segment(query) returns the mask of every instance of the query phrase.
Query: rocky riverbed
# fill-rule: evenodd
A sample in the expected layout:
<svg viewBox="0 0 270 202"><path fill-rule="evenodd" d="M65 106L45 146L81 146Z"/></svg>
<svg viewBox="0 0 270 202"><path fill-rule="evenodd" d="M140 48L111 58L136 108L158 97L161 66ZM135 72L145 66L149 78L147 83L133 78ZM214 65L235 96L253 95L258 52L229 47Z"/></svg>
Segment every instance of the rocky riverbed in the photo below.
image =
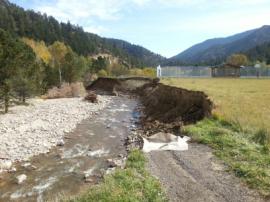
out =
<svg viewBox="0 0 270 202"><path fill-rule="evenodd" d="M0 115L0 172L4 170L10 170L12 162L28 160L31 157L43 153L47 153L54 146L64 144L64 135L75 129L77 124L107 106L110 101L110 98L106 96L99 96L98 98L99 102L94 104L85 101L81 98L54 99L50 100L32 99L29 106L17 106L12 108L8 114Z"/></svg>

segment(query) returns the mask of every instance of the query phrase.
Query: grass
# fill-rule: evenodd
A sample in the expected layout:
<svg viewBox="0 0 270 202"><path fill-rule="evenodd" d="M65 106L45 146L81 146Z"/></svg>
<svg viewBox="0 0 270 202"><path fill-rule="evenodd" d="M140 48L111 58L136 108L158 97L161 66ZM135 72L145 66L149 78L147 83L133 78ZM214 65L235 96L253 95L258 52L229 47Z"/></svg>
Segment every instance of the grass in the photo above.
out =
<svg viewBox="0 0 270 202"><path fill-rule="evenodd" d="M184 131L195 140L200 143L206 144L213 148L214 154L221 159L228 165L228 169L234 172L236 176L244 180L250 187L258 190L263 196L270 197L270 137L269 133L270 129L270 80L268 79L194 79L163 79L162 82L168 85L180 87L192 90L204 91L215 104L214 114L213 118L203 120L194 125L184 127Z"/></svg>
<svg viewBox="0 0 270 202"><path fill-rule="evenodd" d="M270 159L269 142L265 140L265 131L260 130L254 133L250 133L242 130L239 126L217 118L210 119L206 119L194 125L184 127L184 131L196 141L200 143L207 144L214 149L214 154L224 161L228 166L229 170L233 171L237 177L239 177L245 181L250 187L258 190L263 196L270 197ZM254 141L254 139L258 139L259 141Z"/></svg>
<svg viewBox="0 0 270 202"><path fill-rule="evenodd" d="M163 202L167 201L165 196L161 189L159 181L153 177L146 171L145 166L146 160L143 153L138 150L134 150L129 154L126 165L126 169L123 170L119 169L114 173L110 175L105 176L104 182L99 185L92 187L88 192L81 196L75 199L71 200L71 202Z"/></svg>
<svg viewBox="0 0 270 202"><path fill-rule="evenodd" d="M214 113L223 118L231 122L238 123L246 129L250 130L255 131L261 128L270 131L270 79L227 79L219 78L221 79L199 78L189 78L185 79L163 79L162 82L169 85L180 87L192 90L196 90L203 91L212 99L215 105Z"/></svg>

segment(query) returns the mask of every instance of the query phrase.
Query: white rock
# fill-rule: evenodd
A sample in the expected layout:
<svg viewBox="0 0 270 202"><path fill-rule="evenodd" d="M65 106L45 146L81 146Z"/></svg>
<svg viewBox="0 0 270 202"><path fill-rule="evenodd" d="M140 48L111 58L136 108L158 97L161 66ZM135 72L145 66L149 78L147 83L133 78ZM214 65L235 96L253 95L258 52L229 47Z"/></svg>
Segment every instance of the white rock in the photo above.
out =
<svg viewBox="0 0 270 202"><path fill-rule="evenodd" d="M30 167L31 165L32 164L28 162L26 163L25 163L21 166L24 168Z"/></svg>
<svg viewBox="0 0 270 202"><path fill-rule="evenodd" d="M27 178L28 177L24 174L23 174L21 175L20 175L16 177L17 181L17 185L18 183L19 185L23 183Z"/></svg>
<svg viewBox="0 0 270 202"><path fill-rule="evenodd" d="M57 142L57 146L64 146L65 143L64 140L60 140Z"/></svg>
<svg viewBox="0 0 270 202"><path fill-rule="evenodd" d="M13 163L9 160L2 160L4 161L0 161L0 169L3 170L9 170L11 168L12 164Z"/></svg>

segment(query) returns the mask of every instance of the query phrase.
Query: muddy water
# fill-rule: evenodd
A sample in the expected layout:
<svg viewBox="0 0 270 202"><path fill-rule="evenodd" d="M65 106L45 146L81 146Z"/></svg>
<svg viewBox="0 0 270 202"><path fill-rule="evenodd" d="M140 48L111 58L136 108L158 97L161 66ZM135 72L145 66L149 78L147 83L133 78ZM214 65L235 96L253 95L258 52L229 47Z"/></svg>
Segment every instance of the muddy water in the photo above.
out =
<svg viewBox="0 0 270 202"><path fill-rule="evenodd" d="M79 192L100 181L100 177L108 168L107 159L114 158L119 158L123 155L126 155L124 144L124 140L134 125L136 118L136 114L134 111L136 104L135 100L127 98L120 98L114 97L108 107L81 123L77 127L73 132L66 135L64 146L52 149L50 153L40 155L33 158L28 162L23 162L16 165L17 172L13 173L8 173L0 175L0 201L25 201L29 202L34 201L55 201L63 197L67 197L78 194ZM18 186L16 177L22 174L27 175L27 180L22 184ZM88 177L88 183L85 182L85 177Z"/></svg>

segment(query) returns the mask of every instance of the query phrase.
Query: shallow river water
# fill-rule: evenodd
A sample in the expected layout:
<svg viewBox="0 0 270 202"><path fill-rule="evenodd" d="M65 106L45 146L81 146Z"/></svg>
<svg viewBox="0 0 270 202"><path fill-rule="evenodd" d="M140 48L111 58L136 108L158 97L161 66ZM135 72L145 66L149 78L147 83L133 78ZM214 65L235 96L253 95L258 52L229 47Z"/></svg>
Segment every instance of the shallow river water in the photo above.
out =
<svg viewBox="0 0 270 202"><path fill-rule="evenodd" d="M32 158L30 162L23 162L16 164L17 171L13 173L0 174L0 201L6 202L11 201L25 201L29 202L34 201L56 201L59 199L75 195L92 185L100 181L100 177L108 168L107 160L121 157L126 154L124 143L125 139L135 125L134 123L138 117L134 110L137 104L136 100L125 97L113 97L111 102L107 107L83 122L71 133L66 134L65 139L65 145L62 147L56 147L46 154L42 154ZM24 173L28 177L21 185L17 184L16 177ZM88 177L88 183L85 182L85 177Z"/></svg>

